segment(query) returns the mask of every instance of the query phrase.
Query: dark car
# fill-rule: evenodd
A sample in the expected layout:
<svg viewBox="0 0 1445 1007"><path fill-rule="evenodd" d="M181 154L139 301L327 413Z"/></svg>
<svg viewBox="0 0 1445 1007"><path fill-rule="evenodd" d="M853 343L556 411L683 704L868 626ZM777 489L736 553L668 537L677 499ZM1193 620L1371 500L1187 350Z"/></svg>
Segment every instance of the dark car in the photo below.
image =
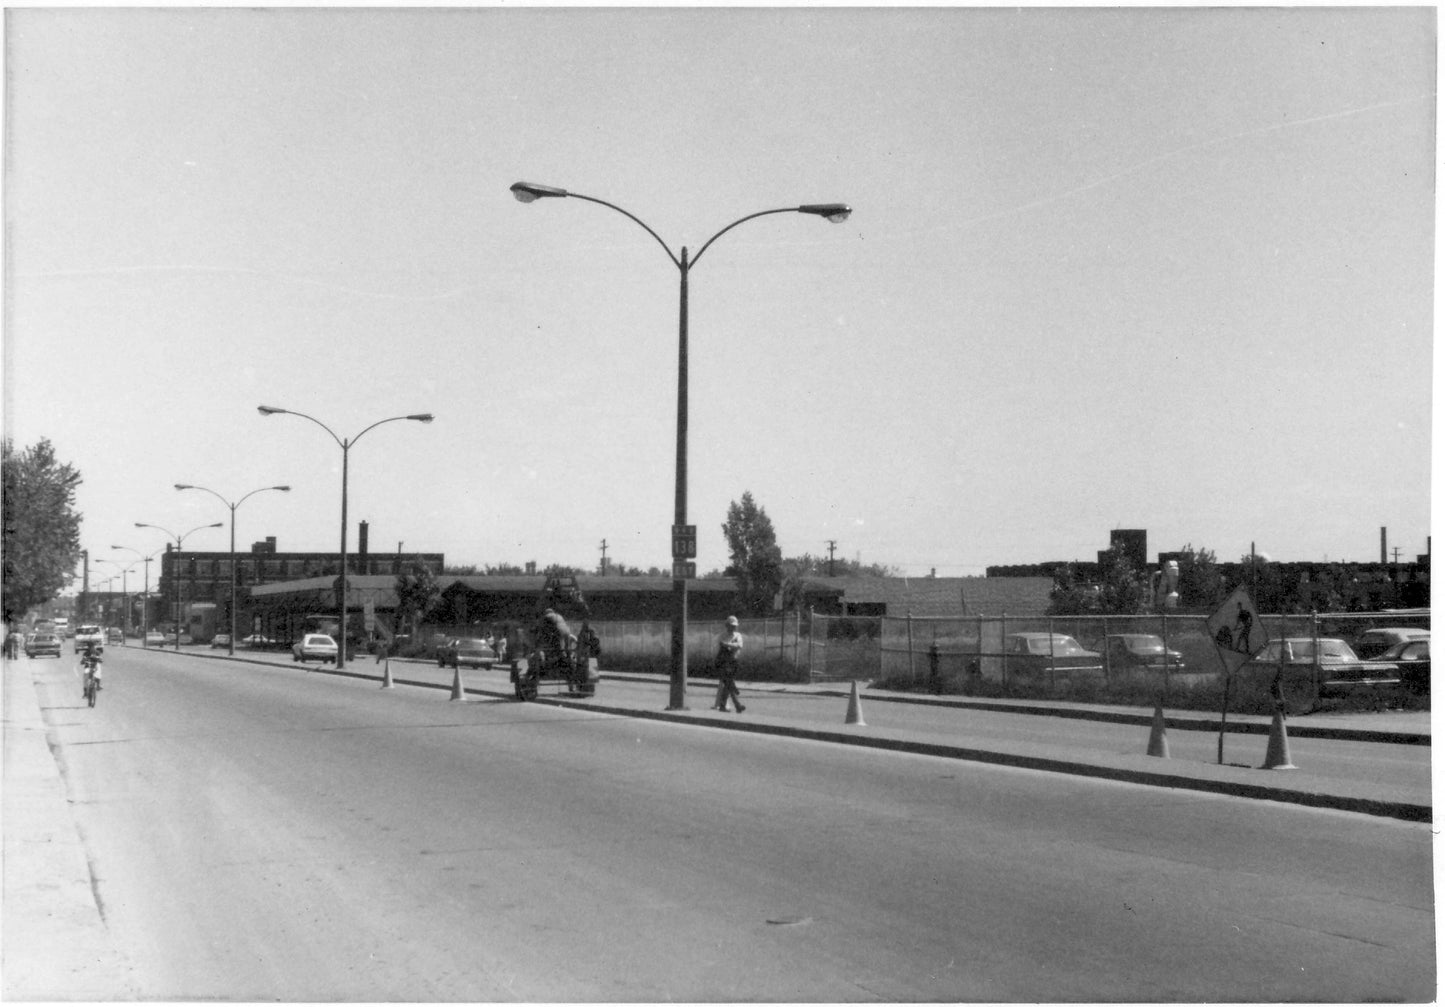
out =
<svg viewBox="0 0 1445 1007"><path fill-rule="evenodd" d="M1374 658L1378 661L1389 662L1396 664L1402 686L1413 692L1424 694L1430 692L1430 671L1431 667L1430 640L1426 638L1400 642Z"/></svg>
<svg viewBox="0 0 1445 1007"><path fill-rule="evenodd" d="M1363 659L1383 659L1383 653L1404 642L1415 640L1428 640L1430 636L1430 629L1405 627L1382 627L1366 630L1356 639L1353 648L1356 654Z"/></svg>
<svg viewBox="0 0 1445 1007"><path fill-rule="evenodd" d="M1185 668L1182 653L1166 648L1162 637L1149 633L1110 634L1105 641L1104 653L1112 670L1148 669L1154 671L1181 671Z"/></svg>
<svg viewBox="0 0 1445 1007"><path fill-rule="evenodd" d="M61 639L56 633L34 633L27 637L24 645L25 653L28 658L34 658L39 656L52 655L58 659L61 657Z"/></svg>
<svg viewBox="0 0 1445 1007"><path fill-rule="evenodd" d="M1069 635L1044 632L1025 632L1008 635L1004 641L1004 661L1007 675L1036 678L1053 674L1103 673L1103 659L1100 653L1088 650Z"/></svg>
<svg viewBox="0 0 1445 1007"><path fill-rule="evenodd" d="M450 641L438 651L438 666L458 668L464 666L490 669L497 660L496 651L483 639L463 638Z"/></svg>
<svg viewBox="0 0 1445 1007"><path fill-rule="evenodd" d="M1318 666L1318 683L1320 695L1345 693L1361 689L1398 686L1401 682L1397 664L1379 660L1363 661L1343 639L1302 637L1271 640L1250 662L1249 667L1267 670L1280 667L1282 657L1284 666L1297 672L1301 668L1313 669Z"/></svg>

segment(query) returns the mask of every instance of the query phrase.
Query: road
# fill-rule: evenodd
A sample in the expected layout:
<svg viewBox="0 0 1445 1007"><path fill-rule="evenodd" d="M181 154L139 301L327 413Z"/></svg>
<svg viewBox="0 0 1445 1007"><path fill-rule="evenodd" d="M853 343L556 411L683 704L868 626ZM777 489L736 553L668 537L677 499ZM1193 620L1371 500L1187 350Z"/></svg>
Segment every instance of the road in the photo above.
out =
<svg viewBox="0 0 1445 1007"><path fill-rule="evenodd" d="M1436 996L1430 829L1380 818L486 699L449 702L444 693L319 674L117 649L107 653L108 684L96 709L84 709L68 661L41 664L40 700L117 960L120 999L341 1001L1428 1000ZM66 999L75 969L55 969L56 989L6 992L10 999Z"/></svg>

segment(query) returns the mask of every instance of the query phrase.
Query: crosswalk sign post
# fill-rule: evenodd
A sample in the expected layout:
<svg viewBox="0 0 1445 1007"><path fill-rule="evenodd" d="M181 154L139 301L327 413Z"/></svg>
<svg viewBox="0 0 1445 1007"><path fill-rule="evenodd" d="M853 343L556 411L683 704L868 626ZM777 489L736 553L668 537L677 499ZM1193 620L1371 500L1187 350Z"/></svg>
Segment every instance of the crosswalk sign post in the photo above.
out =
<svg viewBox="0 0 1445 1007"><path fill-rule="evenodd" d="M1224 669L1224 693L1218 749L1218 763L1224 764L1224 737L1232 676L1268 644L1268 634L1246 588L1241 587L1236 589L1206 621L1206 626Z"/></svg>

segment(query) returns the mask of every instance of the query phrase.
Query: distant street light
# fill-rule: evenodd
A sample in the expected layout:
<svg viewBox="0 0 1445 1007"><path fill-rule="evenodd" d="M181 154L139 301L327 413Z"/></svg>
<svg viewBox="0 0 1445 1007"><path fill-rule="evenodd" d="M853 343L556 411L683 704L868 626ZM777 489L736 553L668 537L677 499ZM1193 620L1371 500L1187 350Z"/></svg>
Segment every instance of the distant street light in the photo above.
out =
<svg viewBox="0 0 1445 1007"><path fill-rule="evenodd" d="M231 510L229 563L230 575L229 632L228 655L235 656L237 586L235 536L235 513L240 504L257 493L271 490L289 492L291 487L284 485L262 487L252 491L234 502L230 502L214 490L200 486L188 484L174 484L177 490L193 489L209 493L222 501Z"/></svg>
<svg viewBox="0 0 1445 1007"><path fill-rule="evenodd" d="M218 522L196 527L180 535L176 534L161 526L137 522L135 526L139 528L150 528L162 531L176 540L176 553L174 567L175 591L175 611L176 625L175 648L178 652L180 639L181 599L180 585L181 579L181 554L184 540L196 531L222 527L224 523Z"/></svg>
<svg viewBox="0 0 1445 1007"><path fill-rule="evenodd" d="M695 534L687 525L688 324L688 278L690 270L719 236L747 221L770 214L797 213L822 217L834 223L845 221L852 212L848 205L840 203L811 204L761 211L739 218L709 238L690 262L686 246L678 257L654 230L632 213L607 201L554 187L518 181L509 188L516 200L529 204L540 199L571 197L605 206L629 218L640 226L659 243L680 273L679 345L675 489L673 541L673 584L674 606L669 710L686 710L687 657L686 652L687 616L687 590L686 567L678 562L695 557Z"/></svg>
<svg viewBox="0 0 1445 1007"><path fill-rule="evenodd" d="M113 544L110 548L114 550L133 552L144 565L144 576L142 626L142 641L149 626L148 619L149 597L149 564L159 551L146 556L133 548ZM128 627L133 629L133 622L128 611L127 616Z"/></svg>
<svg viewBox="0 0 1445 1007"><path fill-rule="evenodd" d="M343 461L341 503L340 572L338 587L338 607L341 639L338 643L337 669L344 667L347 655L347 523L349 452L351 446L370 430L387 423L404 420L430 423L435 419L432 413L422 413L391 417L374 422L350 439L342 439L326 424L309 415L292 410L262 405L257 407L261 415L290 414L306 419L325 430L342 449Z"/></svg>

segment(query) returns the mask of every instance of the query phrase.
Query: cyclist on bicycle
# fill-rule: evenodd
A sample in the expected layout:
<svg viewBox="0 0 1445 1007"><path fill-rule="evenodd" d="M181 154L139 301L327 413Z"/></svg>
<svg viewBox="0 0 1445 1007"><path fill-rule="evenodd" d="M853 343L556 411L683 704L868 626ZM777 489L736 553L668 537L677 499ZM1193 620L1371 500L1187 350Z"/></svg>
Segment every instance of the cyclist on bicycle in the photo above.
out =
<svg viewBox="0 0 1445 1007"><path fill-rule="evenodd" d="M88 695L88 687L93 679L97 691L102 688L103 674L103 667L101 657L102 648L98 645L91 643L86 646L81 659L82 681L82 696Z"/></svg>

